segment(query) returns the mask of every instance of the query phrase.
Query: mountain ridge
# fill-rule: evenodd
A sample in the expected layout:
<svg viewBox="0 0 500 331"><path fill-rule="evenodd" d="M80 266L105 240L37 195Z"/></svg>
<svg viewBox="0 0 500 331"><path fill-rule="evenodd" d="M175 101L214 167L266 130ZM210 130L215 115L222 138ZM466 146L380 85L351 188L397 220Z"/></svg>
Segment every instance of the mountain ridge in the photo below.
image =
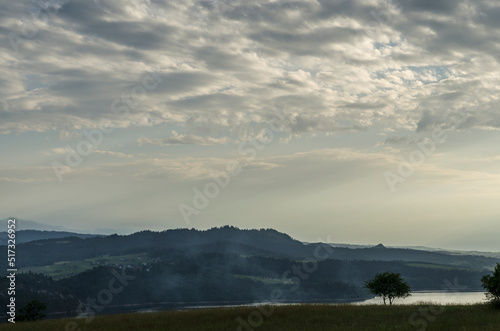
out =
<svg viewBox="0 0 500 331"><path fill-rule="evenodd" d="M172 229L159 232L146 230L127 235L115 235L85 238L68 237L62 245L60 239L48 239L20 244L17 246L18 252L23 254L24 258L18 262L20 266L39 265L47 265L60 261L66 261L85 258L90 258L107 254L112 255L121 255L160 249L188 249L192 247L212 244L216 242L227 242L246 245L260 251L264 251L273 256L300 260L313 258L315 250L324 247L329 247L329 258L344 260L363 260L421 262L457 266L464 266L476 269L490 268L496 264L496 258L479 255L451 254L444 252L436 252L379 246L364 248L355 248L333 247L325 243L313 243L305 244L284 233L279 232L273 229L241 229L231 226L211 228L207 230L187 229Z"/></svg>

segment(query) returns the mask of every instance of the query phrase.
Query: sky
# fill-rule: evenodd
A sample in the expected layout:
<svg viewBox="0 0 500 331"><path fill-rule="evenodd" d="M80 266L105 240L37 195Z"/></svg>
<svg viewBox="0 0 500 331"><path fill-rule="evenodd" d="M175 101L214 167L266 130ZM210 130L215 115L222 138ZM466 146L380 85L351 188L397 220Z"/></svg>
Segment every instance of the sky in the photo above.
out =
<svg viewBox="0 0 500 331"><path fill-rule="evenodd" d="M242 228L275 228L299 240L358 244L417 245L455 249L499 251L500 143L499 81L500 77L500 2L491 0L413 0L389 1L369 0L223 1L83 0L34 2L1 0L0 5L0 125L0 217L16 217L88 232L108 227L122 233L145 229L208 228L229 224Z"/></svg>

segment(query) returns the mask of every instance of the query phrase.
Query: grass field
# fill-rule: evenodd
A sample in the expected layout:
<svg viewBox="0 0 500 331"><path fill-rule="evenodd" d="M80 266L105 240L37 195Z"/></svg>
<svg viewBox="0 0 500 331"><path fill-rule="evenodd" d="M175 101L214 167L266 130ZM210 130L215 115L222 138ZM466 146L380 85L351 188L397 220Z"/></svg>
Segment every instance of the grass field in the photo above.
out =
<svg viewBox="0 0 500 331"><path fill-rule="evenodd" d="M354 330L358 331L369 330L408 330L493 331L500 330L500 311L488 305L436 306L422 304L405 306L386 306L376 305L364 306L342 305L308 305L216 308L153 313L100 316L90 321L83 319L63 319L0 325L0 330L52 331L57 330L97 330L102 331L125 330L175 330L190 331L209 330L213 331L230 330L294 331L311 330ZM247 325L238 322L245 321Z"/></svg>
<svg viewBox="0 0 500 331"><path fill-rule="evenodd" d="M261 282L265 284L290 284L290 281L285 281L280 278L273 279L269 278L261 277L257 276L243 275L233 275L237 278L250 279L252 280Z"/></svg>
<svg viewBox="0 0 500 331"><path fill-rule="evenodd" d="M475 269L464 267L458 267L446 265L442 265L426 263L407 263L405 264L412 267L423 268L437 269L446 270L459 270L474 271Z"/></svg>
<svg viewBox="0 0 500 331"><path fill-rule="evenodd" d="M63 261L55 262L53 265L47 266L30 267L20 268L17 272L26 272L30 271L34 273L41 273L51 277L55 280L63 279L92 268L99 265L119 265L123 266L143 263L147 263L151 260L146 253L141 253L139 254L133 254L117 256L104 256L95 258L91 258L77 261Z"/></svg>

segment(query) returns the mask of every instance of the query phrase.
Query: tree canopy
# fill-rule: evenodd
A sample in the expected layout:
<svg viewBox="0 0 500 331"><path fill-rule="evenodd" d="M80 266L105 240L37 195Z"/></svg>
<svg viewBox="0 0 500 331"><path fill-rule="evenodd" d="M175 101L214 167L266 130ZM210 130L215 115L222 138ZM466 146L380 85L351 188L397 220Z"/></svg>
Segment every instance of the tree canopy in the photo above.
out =
<svg viewBox="0 0 500 331"><path fill-rule="evenodd" d="M408 284L403 279L399 273L385 272L383 273L377 273L374 278L370 280L365 282L365 286L371 294L382 296L384 304L387 304L388 299L390 306L394 302L395 298L405 298L411 295L411 290Z"/></svg>
<svg viewBox="0 0 500 331"><path fill-rule="evenodd" d="M487 290L486 296L490 301L496 305L500 306L500 263L497 263L492 275L487 275L483 276L481 280L483 288Z"/></svg>
<svg viewBox="0 0 500 331"><path fill-rule="evenodd" d="M26 306L20 308L19 311L18 320L21 321L33 321L40 320L46 317L46 316L43 312L46 308L46 307L45 303L43 303L37 300L30 300L26 305Z"/></svg>

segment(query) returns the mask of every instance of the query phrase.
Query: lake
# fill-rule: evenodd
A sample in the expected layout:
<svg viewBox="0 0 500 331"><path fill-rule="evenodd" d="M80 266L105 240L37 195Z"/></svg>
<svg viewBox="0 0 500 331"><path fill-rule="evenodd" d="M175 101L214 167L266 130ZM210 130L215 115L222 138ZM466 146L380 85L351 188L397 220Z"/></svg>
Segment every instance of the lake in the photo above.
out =
<svg viewBox="0 0 500 331"><path fill-rule="evenodd" d="M99 315L126 313L146 313L173 310L198 309L205 308L228 307L255 306L266 305L270 304L277 305L319 304L328 304L332 305L343 304L363 305L364 304L383 304L381 297L376 297L367 300L354 302L354 300L325 300L306 302L283 302L279 303L263 302L256 302L252 303L246 302L214 302L210 303L204 302L197 302L161 303L139 304L117 305L105 306L103 311ZM414 304L420 302L432 302L438 304L464 304L485 303L485 297L484 292L446 292L442 291L424 292L413 292L410 297L403 299L396 299L394 304ZM60 313L49 313L47 318L76 317L76 312L69 313L62 312ZM0 316L0 321L5 321L6 316ZM80 316L82 319L86 316Z"/></svg>
<svg viewBox="0 0 500 331"><path fill-rule="evenodd" d="M412 292L412 294L410 297L403 299L396 299L394 304L414 304L420 302L431 302L439 304L465 304L484 303L486 298L484 292ZM381 297L377 297L354 304L383 304L383 301Z"/></svg>

